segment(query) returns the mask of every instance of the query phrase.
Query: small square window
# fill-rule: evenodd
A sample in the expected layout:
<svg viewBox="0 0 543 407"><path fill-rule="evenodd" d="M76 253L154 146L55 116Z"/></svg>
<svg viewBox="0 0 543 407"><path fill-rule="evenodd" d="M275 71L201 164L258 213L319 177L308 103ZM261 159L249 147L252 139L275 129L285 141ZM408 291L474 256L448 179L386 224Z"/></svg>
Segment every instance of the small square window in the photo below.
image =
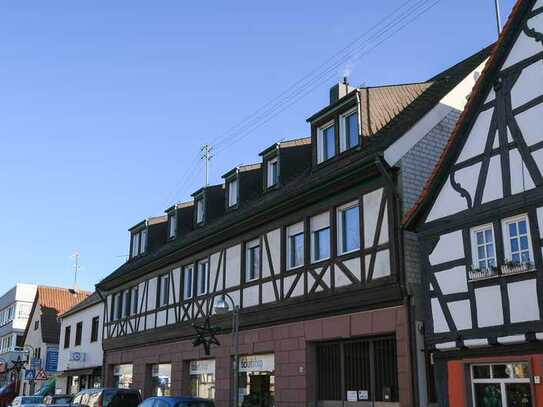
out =
<svg viewBox="0 0 543 407"><path fill-rule="evenodd" d="M261 255L260 240L255 240L250 242L246 246L246 266L245 281L247 282L256 280L260 277L261 261Z"/></svg>
<svg viewBox="0 0 543 407"><path fill-rule="evenodd" d="M277 157L273 157L267 161L267 187L270 188L278 184L279 172L279 168L278 159Z"/></svg>
<svg viewBox="0 0 543 407"><path fill-rule="evenodd" d="M193 294L193 266L189 265L184 267L184 293L183 298L186 300L192 298Z"/></svg>
<svg viewBox="0 0 543 407"><path fill-rule="evenodd" d="M174 212L169 216L168 221L168 237L171 239L176 237L177 221L177 216Z"/></svg>
<svg viewBox="0 0 543 407"><path fill-rule="evenodd" d="M354 147L359 144L359 136L358 113L356 108L340 116L340 149L342 152Z"/></svg>
<svg viewBox="0 0 543 407"><path fill-rule="evenodd" d="M348 253L360 249L360 233L359 210L358 202L351 203L338 209L338 250L340 254Z"/></svg>
<svg viewBox="0 0 543 407"><path fill-rule="evenodd" d="M325 161L331 158L336 155L336 138L335 123L331 121L330 123L318 129L317 140L317 162L320 163Z"/></svg>
<svg viewBox="0 0 543 407"><path fill-rule="evenodd" d="M506 259L515 263L533 263L533 258L528 218L524 215L513 218L504 220L503 225Z"/></svg>
<svg viewBox="0 0 543 407"><path fill-rule="evenodd" d="M488 224L471 229L473 267L482 270L490 269L496 266L496 261L495 242L493 228L492 224Z"/></svg>
<svg viewBox="0 0 543 407"><path fill-rule="evenodd" d="M228 192L228 207L233 207L237 205L238 201L238 180L237 178L233 178L228 181L227 180Z"/></svg>
<svg viewBox="0 0 543 407"><path fill-rule="evenodd" d="M287 268L292 269L304 265L304 226L303 222L287 227Z"/></svg>
<svg viewBox="0 0 543 407"><path fill-rule="evenodd" d="M198 266L197 274L198 280L197 287L198 291L198 295L203 295L207 294L208 290L209 268L209 263L206 261L199 261Z"/></svg>
<svg viewBox="0 0 543 407"><path fill-rule="evenodd" d="M203 198L198 198L196 201L196 221L198 225L204 221L204 210L205 212L204 203L204 198L202 197Z"/></svg>

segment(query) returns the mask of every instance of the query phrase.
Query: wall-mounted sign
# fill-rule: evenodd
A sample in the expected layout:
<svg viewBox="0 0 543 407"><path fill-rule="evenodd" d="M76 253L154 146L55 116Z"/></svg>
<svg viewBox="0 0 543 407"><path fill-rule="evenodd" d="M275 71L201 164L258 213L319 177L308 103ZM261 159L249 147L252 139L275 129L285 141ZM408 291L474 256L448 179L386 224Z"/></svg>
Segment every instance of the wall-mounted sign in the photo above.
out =
<svg viewBox="0 0 543 407"><path fill-rule="evenodd" d="M26 369L25 372L25 376L24 374L25 380L34 380L36 375L36 371L33 369Z"/></svg>
<svg viewBox="0 0 543 407"><path fill-rule="evenodd" d="M358 391L352 390L348 390L347 393L347 401L352 402L358 401L357 392Z"/></svg>
<svg viewBox="0 0 543 407"><path fill-rule="evenodd" d="M273 372L275 367L273 354L266 354L264 355L260 355L244 356L240 357L239 364L239 372Z"/></svg>
<svg viewBox="0 0 543 407"><path fill-rule="evenodd" d="M43 369L41 369L36 373L35 380L47 380L48 378L47 374L46 373Z"/></svg>
<svg viewBox="0 0 543 407"><path fill-rule="evenodd" d="M86 357L86 353L84 352L70 352L69 359L69 361L80 362L85 361Z"/></svg>
<svg viewBox="0 0 543 407"><path fill-rule="evenodd" d="M45 371L51 372L55 372L57 371L58 361L58 349L56 348L47 348L45 367Z"/></svg>
<svg viewBox="0 0 543 407"><path fill-rule="evenodd" d="M359 390L358 393L358 399L361 401L368 400L369 398L369 394L368 390Z"/></svg>
<svg viewBox="0 0 543 407"><path fill-rule="evenodd" d="M208 360L194 360L190 362L190 375L211 374L215 374L215 359L210 359Z"/></svg>
<svg viewBox="0 0 543 407"><path fill-rule="evenodd" d="M41 359L39 358L33 357L30 362L31 367L36 370L41 368Z"/></svg>

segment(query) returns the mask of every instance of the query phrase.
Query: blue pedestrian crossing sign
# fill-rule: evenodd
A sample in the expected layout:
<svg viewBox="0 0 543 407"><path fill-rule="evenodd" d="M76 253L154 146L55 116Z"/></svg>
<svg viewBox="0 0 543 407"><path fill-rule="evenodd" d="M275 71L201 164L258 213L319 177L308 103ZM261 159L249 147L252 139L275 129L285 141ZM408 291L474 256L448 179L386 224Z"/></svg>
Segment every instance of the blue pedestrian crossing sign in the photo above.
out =
<svg viewBox="0 0 543 407"><path fill-rule="evenodd" d="M36 375L36 373L35 369L26 369L25 372L25 380L34 380Z"/></svg>

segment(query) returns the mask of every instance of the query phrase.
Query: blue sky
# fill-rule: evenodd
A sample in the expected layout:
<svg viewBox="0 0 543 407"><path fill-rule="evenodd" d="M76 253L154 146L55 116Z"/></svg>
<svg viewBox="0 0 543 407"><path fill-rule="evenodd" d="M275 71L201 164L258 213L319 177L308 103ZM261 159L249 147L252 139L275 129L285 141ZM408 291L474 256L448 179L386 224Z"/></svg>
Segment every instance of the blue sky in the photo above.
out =
<svg viewBox="0 0 543 407"><path fill-rule="evenodd" d="M325 2L310 0L261 2L243 0L230 2L140 1L35 1L3 3L0 8L0 206L3 215L0 239L0 294L19 281L53 285L71 285L73 280L72 252L81 251L80 285L87 290L122 263L128 251L128 228L148 216L160 214L174 202L187 199L203 182L203 173L199 167L196 178L185 177L203 143L213 141L317 67L389 13L404 4L406 0ZM338 65L324 81L317 82L303 97L235 144L218 152L211 165L211 182L219 181L220 175L238 164L258 161L258 152L278 140L307 136L309 129L305 119L327 104L328 89L348 68L352 85L374 85L424 80L496 40L493 0L443 0L405 29L358 60L347 60ZM502 12L505 20L514 0L502 0Z"/></svg>

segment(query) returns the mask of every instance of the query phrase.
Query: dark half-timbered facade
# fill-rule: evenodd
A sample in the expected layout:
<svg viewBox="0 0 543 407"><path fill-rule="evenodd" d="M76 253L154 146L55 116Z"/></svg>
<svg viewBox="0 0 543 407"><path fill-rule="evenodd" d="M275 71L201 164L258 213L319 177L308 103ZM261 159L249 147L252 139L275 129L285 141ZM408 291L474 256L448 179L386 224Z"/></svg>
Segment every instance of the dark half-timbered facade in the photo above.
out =
<svg viewBox="0 0 543 407"><path fill-rule="evenodd" d="M543 177L543 119L543 1L519 0L516 5L446 149L419 202L406 218L407 227L417 229L421 247L426 289L427 319L424 326L427 346L434 363L438 397L442 406L543 406L543 386L540 379L543 374Z"/></svg>
<svg viewBox="0 0 543 407"><path fill-rule="evenodd" d="M167 208L166 215L141 222L131 229L131 258L96 287L106 300L104 338L106 385L140 387L145 394L191 394L215 399L218 406L226 406L232 395L232 362L231 315L215 315L214 304L223 297L231 298L240 309L240 335L239 394L244 406L301 405L339 406L355 400L363 405L414 406L426 399L424 358L420 359L422 340L414 324L423 318L413 297L421 289L418 265L406 262L404 252L414 250L415 240L400 233L400 219L419 194L445 144L489 51L485 49L425 82L369 88L352 88L344 81L331 89L330 104L308 119L311 137L276 143L260 153L261 163L237 167L223 175L224 184L204 187L192 195L194 200ZM195 333L192 323L201 323L207 316L218 329L220 346L212 346L210 356L192 345Z"/></svg>

